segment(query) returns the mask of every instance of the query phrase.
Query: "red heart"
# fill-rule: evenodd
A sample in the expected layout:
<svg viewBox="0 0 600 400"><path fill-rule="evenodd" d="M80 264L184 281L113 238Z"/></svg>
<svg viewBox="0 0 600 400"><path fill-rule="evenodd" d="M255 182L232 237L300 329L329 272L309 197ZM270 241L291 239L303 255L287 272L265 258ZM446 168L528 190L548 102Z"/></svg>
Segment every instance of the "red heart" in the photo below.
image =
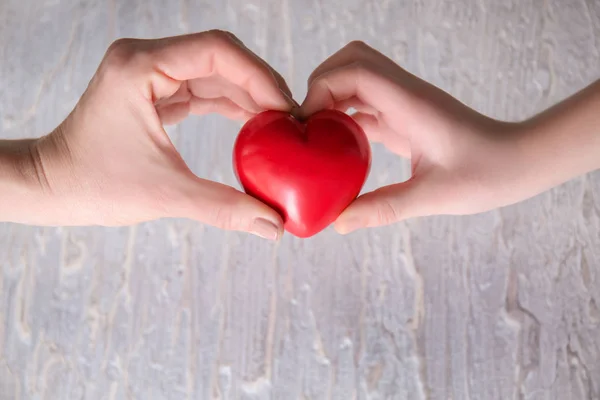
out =
<svg viewBox="0 0 600 400"><path fill-rule="evenodd" d="M326 110L316 113L303 123L287 113L278 111L265 111L252 118L242 127L235 144L233 153L235 174L246 192L271 206L283 216L285 229L296 236L304 238L314 235L330 225L358 195L370 171L371 155L369 143L363 130L353 119L344 113L333 110Z"/></svg>

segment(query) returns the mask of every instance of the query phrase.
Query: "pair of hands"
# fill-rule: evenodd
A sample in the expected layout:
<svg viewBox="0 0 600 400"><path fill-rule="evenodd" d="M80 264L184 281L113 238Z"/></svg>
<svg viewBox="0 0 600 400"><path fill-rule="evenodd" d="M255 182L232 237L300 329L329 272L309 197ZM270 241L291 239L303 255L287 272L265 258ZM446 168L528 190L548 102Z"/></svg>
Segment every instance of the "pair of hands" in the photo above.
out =
<svg viewBox="0 0 600 400"><path fill-rule="evenodd" d="M516 178L524 161L518 151L517 126L492 120L467 107L446 93L405 71L391 60L363 43L352 42L317 67L310 77L307 97L299 109L283 78L232 34L220 31L209 31L196 34L153 40L120 39L111 45L87 89L68 118L52 134L27 143L26 161L20 172L37 190L31 192L34 206L12 213L13 221L42 225L125 225L166 217L189 218L225 229L247 231L269 239L278 239L283 233L281 216L261 202L228 186L200 178L191 172L163 130L163 124L177 123L191 114L217 113L243 121L266 109L289 111L303 117L325 108L334 108L344 111L351 107L358 111L353 116L372 141L381 142L394 153L412 160L412 177L408 181L385 187L359 197L336 221L335 226L340 233L387 224L411 217L439 214L471 214L512 203L536 193L537 188L521 184Z"/></svg>

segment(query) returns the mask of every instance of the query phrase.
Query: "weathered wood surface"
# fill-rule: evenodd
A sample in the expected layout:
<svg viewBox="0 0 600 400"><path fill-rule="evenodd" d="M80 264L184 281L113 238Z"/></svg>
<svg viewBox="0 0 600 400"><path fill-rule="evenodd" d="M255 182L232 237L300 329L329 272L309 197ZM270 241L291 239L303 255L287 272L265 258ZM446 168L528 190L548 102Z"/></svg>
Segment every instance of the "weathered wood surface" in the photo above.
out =
<svg viewBox="0 0 600 400"><path fill-rule="evenodd" d="M246 235L223 232L187 221L160 221L129 228L45 228L0 224L0 399L419 399L600 399L600 175L596 172L518 205L468 218L434 217L342 237L330 230L310 240L285 239L276 246ZM283 73L301 101L307 76L320 61L352 39L364 39L413 71L487 114L506 119L521 119L561 99L600 76L600 2L593 0L478 1L280 0L175 1L169 0L0 0L0 126L2 138L38 136L54 128L74 106L110 42L120 36L156 37L215 28L230 29ZM203 176L235 185L229 152L239 126L217 116L189 119L169 133L194 171ZM407 177L404 164L377 146L369 188Z"/></svg>

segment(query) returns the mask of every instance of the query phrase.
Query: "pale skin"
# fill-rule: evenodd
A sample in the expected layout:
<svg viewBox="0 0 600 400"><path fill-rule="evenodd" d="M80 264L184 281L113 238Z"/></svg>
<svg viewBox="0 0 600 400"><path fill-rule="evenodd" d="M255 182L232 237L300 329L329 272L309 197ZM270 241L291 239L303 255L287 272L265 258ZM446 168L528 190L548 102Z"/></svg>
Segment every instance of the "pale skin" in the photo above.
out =
<svg viewBox="0 0 600 400"><path fill-rule="evenodd" d="M360 228L382 226L410 218L432 215L462 215L478 213L520 202L580 175L600 168L600 80L575 95L540 114L520 123L508 123L491 119L466 106L448 94L404 70L391 60L362 42L352 42L318 66L309 79L309 91L299 114L306 116L322 108L357 109L354 119L360 123L372 141L380 142L397 155L411 159L412 176L408 181L381 188L360 197L344 211L334 225L338 232L347 233Z"/></svg>
<svg viewBox="0 0 600 400"><path fill-rule="evenodd" d="M214 31L157 40L120 40L111 45L84 95L68 118L53 132L39 139L0 142L0 221L40 225L96 225L111 226L128 225L160 218L188 218L225 229L249 232L276 241L283 233L281 217L263 203L229 186L199 178L191 172L165 133L163 125L177 123L189 115L215 112L241 122L266 109L288 111L302 119L323 108L356 109L354 116L372 141L380 142L397 155L411 159L412 179L362 195L341 214L334 226L343 235L361 228L381 226L420 216L444 214L461 215L477 213L519 202L582 174L600 168L600 83L594 83L573 97L522 123L506 123L483 116L439 89L407 72L388 58L363 43L352 42L318 66L309 79L308 95L299 109L282 77L228 32Z"/></svg>
<svg viewBox="0 0 600 400"><path fill-rule="evenodd" d="M37 225L95 225L112 226L127 225L160 218L178 217L191 219L225 229L247 231L275 241L282 234L282 221L279 214L259 201L231 187L197 177L189 169L169 139L162 125L177 123L191 114L218 113L233 119L245 120L262 111L269 109L289 111L295 104L283 79L262 60L250 51L234 35L221 31L211 31L190 35L154 40L119 40L111 45L90 84L73 111L57 129L42 139L0 143L0 220Z"/></svg>

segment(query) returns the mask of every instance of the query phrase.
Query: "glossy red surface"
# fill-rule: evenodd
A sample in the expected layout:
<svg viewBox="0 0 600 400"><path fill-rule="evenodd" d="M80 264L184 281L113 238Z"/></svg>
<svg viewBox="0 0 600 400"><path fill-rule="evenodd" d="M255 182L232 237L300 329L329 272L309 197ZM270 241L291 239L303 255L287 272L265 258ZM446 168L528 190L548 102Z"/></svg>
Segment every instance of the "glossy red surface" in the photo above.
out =
<svg viewBox="0 0 600 400"><path fill-rule="evenodd" d="M235 143L233 155L235 173L247 193L261 200L281 213L285 222L285 230L301 238L313 236L331 224L358 195L369 173L371 158L369 142L361 127L350 117L344 113L333 110L324 110L313 115L306 122L300 122L290 115L279 111L267 111L259 114L247 122L242 128Z"/></svg>

